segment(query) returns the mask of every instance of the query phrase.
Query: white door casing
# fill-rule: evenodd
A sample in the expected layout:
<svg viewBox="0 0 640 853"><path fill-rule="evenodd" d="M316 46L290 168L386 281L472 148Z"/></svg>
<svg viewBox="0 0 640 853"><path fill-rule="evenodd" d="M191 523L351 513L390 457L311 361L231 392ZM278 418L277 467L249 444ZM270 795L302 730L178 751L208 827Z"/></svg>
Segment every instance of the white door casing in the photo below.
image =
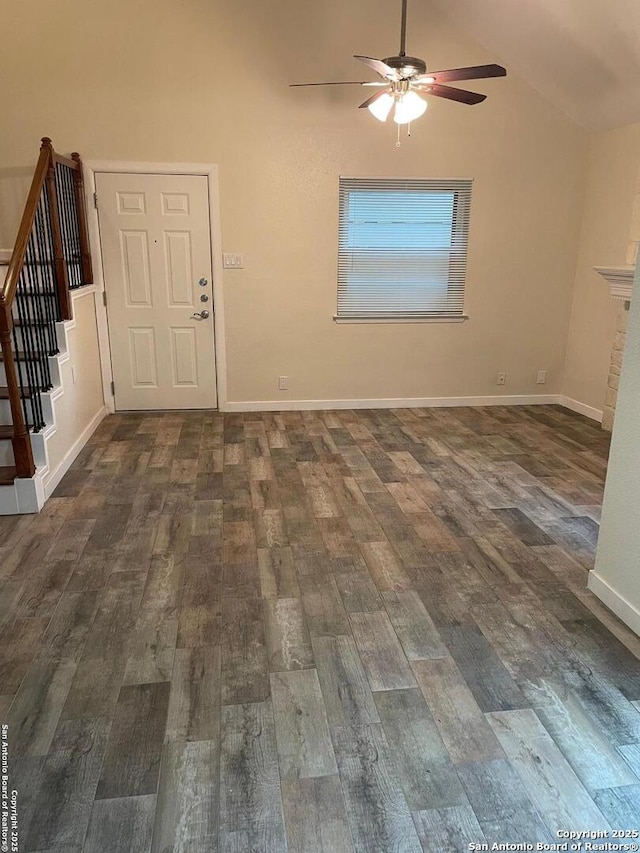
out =
<svg viewBox="0 0 640 853"><path fill-rule="evenodd" d="M214 316L210 232L209 190L206 176L190 175L95 173L99 205L98 211L116 410L215 408L217 402L214 339ZM203 311L210 312L205 320L193 316Z"/></svg>

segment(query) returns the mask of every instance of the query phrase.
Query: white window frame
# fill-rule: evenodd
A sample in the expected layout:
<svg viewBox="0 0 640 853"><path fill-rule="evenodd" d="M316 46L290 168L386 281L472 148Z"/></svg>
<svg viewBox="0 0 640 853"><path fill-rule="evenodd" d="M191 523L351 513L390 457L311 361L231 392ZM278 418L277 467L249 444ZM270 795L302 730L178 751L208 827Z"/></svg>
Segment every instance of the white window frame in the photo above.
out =
<svg viewBox="0 0 640 853"><path fill-rule="evenodd" d="M339 181L338 301L334 322L339 323L459 323L469 319L464 310L464 302L466 294L466 275L473 179L465 178L447 179L433 178L373 178L340 176ZM348 195L354 191L389 192L398 193L404 190L409 191L453 192L456 197L452 235L457 235L454 268L449 274L450 289L458 294L458 305L454 311L445 310L378 313L346 311L340 307L341 294L347 287L347 273L350 261L350 251L346 246L348 223L346 219L348 212ZM454 252L451 248L450 257L454 257Z"/></svg>

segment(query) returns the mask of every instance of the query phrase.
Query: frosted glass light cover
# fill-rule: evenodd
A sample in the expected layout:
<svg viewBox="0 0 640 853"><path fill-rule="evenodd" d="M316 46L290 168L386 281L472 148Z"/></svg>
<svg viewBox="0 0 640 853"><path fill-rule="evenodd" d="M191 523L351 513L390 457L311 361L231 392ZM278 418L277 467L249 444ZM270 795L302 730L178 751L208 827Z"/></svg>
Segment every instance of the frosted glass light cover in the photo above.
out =
<svg viewBox="0 0 640 853"><path fill-rule="evenodd" d="M385 122L393 105L394 101L393 97L386 93L368 106L368 110L379 120Z"/></svg>
<svg viewBox="0 0 640 853"><path fill-rule="evenodd" d="M400 97L396 106L394 117L394 121L398 124L406 124L418 118L423 115L427 108L427 102L420 97L416 92L410 91Z"/></svg>

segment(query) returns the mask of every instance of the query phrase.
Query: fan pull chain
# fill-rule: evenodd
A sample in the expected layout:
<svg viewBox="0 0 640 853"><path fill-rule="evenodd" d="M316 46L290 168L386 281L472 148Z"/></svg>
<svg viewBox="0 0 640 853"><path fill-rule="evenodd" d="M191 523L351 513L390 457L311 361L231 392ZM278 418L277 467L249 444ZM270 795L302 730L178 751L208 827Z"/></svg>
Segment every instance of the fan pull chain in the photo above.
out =
<svg viewBox="0 0 640 853"><path fill-rule="evenodd" d="M409 122L407 128L408 126L407 136L410 137L411 137L411 122Z"/></svg>
<svg viewBox="0 0 640 853"><path fill-rule="evenodd" d="M397 128L397 140L395 144L396 149L397 148L401 147L400 130L400 126L398 123Z"/></svg>

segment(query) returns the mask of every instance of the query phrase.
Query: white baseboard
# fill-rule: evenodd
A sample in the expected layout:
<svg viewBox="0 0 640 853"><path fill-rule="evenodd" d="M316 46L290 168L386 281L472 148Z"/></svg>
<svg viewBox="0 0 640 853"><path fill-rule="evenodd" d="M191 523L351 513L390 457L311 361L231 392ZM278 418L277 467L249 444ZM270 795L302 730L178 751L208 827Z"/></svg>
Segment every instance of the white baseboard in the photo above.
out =
<svg viewBox="0 0 640 853"><path fill-rule="evenodd" d="M640 610L634 605L626 599L597 574L594 570L590 570L588 578L588 588L633 631L640 636Z"/></svg>
<svg viewBox="0 0 640 853"><path fill-rule="evenodd" d="M58 467L47 476L44 486L46 498L48 499L69 469L87 442L106 415L107 411L104 405L93 418L65 455Z"/></svg>
<svg viewBox="0 0 640 853"><path fill-rule="evenodd" d="M14 481L13 485L0 486L0 516L9 515L15 515L19 514L17 494Z"/></svg>
<svg viewBox="0 0 640 853"><path fill-rule="evenodd" d="M38 513L42 508L46 501L43 479L43 472L37 470L35 476L29 479L16 479L14 484L17 500L18 514L29 514Z"/></svg>
<svg viewBox="0 0 640 853"><path fill-rule="evenodd" d="M39 467L32 478L16 478L12 486L0 486L0 516L7 515L32 514L38 513L42 508L46 500L44 490L43 479L48 469Z"/></svg>
<svg viewBox="0 0 640 853"><path fill-rule="evenodd" d="M560 395L516 395L456 397L412 398L357 399L349 400L309 400L227 401L223 411L234 412L317 410L360 409L453 407L470 406L498 406L552 404L560 404Z"/></svg>
<svg viewBox="0 0 640 853"><path fill-rule="evenodd" d="M600 423L603 421L603 412L595 408L581 402L565 396L561 394L559 400L560 405L583 415Z"/></svg>

